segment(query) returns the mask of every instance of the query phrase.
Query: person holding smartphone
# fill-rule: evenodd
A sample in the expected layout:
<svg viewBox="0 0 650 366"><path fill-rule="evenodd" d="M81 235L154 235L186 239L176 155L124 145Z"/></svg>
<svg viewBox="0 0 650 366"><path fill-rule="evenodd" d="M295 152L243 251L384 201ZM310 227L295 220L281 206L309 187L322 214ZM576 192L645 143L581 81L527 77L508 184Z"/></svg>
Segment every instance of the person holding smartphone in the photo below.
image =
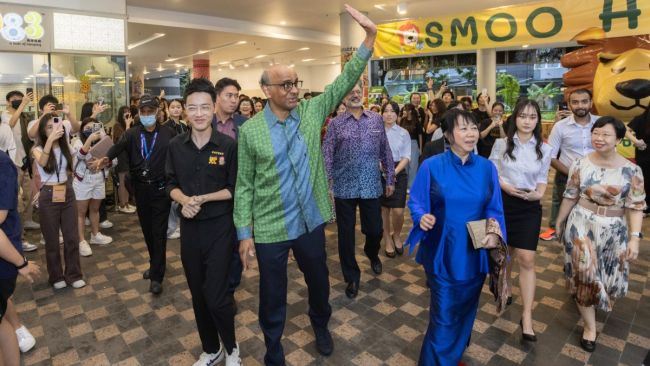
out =
<svg viewBox="0 0 650 366"><path fill-rule="evenodd" d="M64 289L69 283L75 288L83 288L86 284L83 279L80 262L77 210L75 195L70 177L73 165L73 161L70 151L70 147L65 136L66 132L63 121L55 113L46 113L38 120L36 145L32 152L40 178L41 186L38 200L41 222L41 230L45 241L48 276L48 282L57 290ZM65 273L62 266L59 242L59 232L63 233Z"/></svg>
<svg viewBox="0 0 650 366"><path fill-rule="evenodd" d="M136 212L136 207L130 204L130 198L132 189L130 180L127 183L127 175L129 171L128 155L126 152L122 152L117 158L117 164L115 167L115 172L117 173L119 185L118 188L118 211L122 213L132 214ZM133 125L134 120L129 106L123 106L118 109L117 120L112 130L113 144L118 143L127 130Z"/></svg>
<svg viewBox="0 0 650 366"><path fill-rule="evenodd" d="M513 114L515 123L510 123L506 137L496 140L489 158L497 167L502 195L508 243L514 250L514 256L519 264L519 277L520 289L523 302L523 310L520 324L522 328L522 337L524 341L535 342L536 338L532 325L532 310L536 283L535 262L535 255L538 242L538 234L541 226L542 212L540 201L546 191L551 158L551 147L542 141L541 113L538 105L535 101L523 100L515 108ZM511 260L507 271L510 273L512 262ZM510 295L507 304L513 302Z"/></svg>
<svg viewBox="0 0 650 366"><path fill-rule="evenodd" d="M54 95L49 94L40 98L39 103L38 103L40 115L52 114L59 118L63 129L63 136L65 136L68 145L70 142L71 135L79 132L80 127L80 123L71 111L67 104L59 103L59 101ZM36 140L39 134L39 126L40 118L30 121L27 127L27 132L29 137L32 141Z"/></svg>

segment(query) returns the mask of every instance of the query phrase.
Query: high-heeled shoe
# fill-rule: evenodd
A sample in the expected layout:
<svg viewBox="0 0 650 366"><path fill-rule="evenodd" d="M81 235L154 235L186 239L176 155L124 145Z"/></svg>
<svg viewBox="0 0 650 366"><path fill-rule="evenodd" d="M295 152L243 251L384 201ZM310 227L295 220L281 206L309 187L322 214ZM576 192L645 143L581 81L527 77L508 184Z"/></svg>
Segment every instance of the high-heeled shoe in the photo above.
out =
<svg viewBox="0 0 650 366"><path fill-rule="evenodd" d="M524 341L535 342L537 341L536 335L524 333L523 326L523 319L520 320L520 325L522 334L522 338Z"/></svg>
<svg viewBox="0 0 650 366"><path fill-rule="evenodd" d="M385 251L385 255L390 258L395 258L396 254L396 251L390 252L389 253L386 249Z"/></svg>
<svg viewBox="0 0 650 366"><path fill-rule="evenodd" d="M403 255L404 251L403 244L402 242L402 247L397 247L396 242L393 236L391 234L391 239L393 240L395 251L399 256Z"/></svg>

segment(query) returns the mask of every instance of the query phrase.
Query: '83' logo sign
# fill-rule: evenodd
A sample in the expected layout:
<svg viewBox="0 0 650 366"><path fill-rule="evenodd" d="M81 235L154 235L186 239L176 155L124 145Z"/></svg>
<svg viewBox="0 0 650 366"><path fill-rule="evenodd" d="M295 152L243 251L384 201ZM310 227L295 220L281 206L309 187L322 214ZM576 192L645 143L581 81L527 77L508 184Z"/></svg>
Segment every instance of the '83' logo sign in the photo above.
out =
<svg viewBox="0 0 650 366"><path fill-rule="evenodd" d="M44 29L42 26L42 15L35 11L28 11L22 16L16 13L7 13L3 15L0 15L0 33L4 39L10 42L20 42L26 39L32 39L36 40L41 39L44 35Z"/></svg>

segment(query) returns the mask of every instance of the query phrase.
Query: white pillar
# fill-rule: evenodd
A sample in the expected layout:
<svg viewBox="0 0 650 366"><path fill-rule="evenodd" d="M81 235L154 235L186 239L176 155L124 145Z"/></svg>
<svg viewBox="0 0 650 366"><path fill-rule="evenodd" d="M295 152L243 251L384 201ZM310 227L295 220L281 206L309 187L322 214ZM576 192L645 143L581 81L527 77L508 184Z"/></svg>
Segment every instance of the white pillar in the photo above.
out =
<svg viewBox="0 0 650 366"><path fill-rule="evenodd" d="M492 103L496 101L496 49L493 48L489 49L481 49L477 50L477 94L481 92L485 88L487 91Z"/></svg>

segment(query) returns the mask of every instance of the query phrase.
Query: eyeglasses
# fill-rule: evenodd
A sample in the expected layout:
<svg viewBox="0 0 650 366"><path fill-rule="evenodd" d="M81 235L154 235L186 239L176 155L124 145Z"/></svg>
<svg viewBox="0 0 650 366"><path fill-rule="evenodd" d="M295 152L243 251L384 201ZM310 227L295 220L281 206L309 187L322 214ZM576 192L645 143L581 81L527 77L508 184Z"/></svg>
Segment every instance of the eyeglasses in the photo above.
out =
<svg viewBox="0 0 650 366"><path fill-rule="evenodd" d="M303 82L302 80L297 80L293 82L289 81L286 81L282 83L271 84L267 84L265 85L272 86L281 86L286 92L290 92L293 88L294 86L298 89L302 88Z"/></svg>

